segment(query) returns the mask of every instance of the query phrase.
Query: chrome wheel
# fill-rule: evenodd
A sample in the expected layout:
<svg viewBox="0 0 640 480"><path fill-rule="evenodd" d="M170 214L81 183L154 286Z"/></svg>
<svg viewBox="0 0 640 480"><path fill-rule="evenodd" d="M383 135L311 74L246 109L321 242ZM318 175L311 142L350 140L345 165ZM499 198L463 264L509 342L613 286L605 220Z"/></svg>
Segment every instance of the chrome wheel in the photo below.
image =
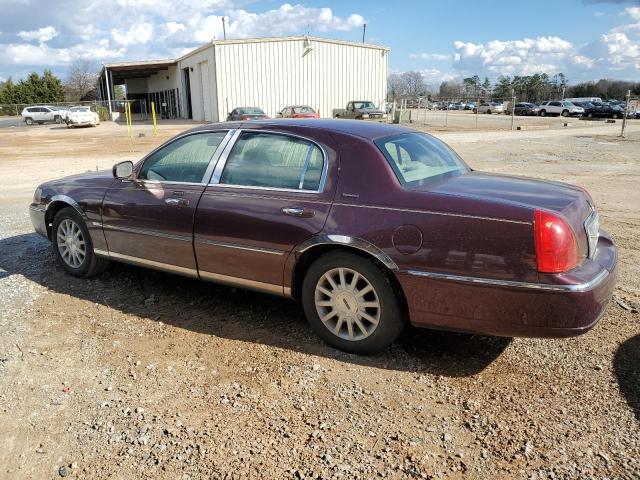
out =
<svg viewBox="0 0 640 480"><path fill-rule="evenodd" d="M362 274L349 268L335 268L328 271L318 279L315 290L315 305L319 318L327 329L335 335L345 340L354 341L362 340L372 334L379 325L381 313L381 307L378 295L373 286Z"/></svg>
<svg viewBox="0 0 640 480"><path fill-rule="evenodd" d="M81 229L77 223L70 219L66 218L60 222L57 231L57 242L58 250L63 261L69 266L73 268L79 268L83 263L86 257L86 248L85 239Z"/></svg>

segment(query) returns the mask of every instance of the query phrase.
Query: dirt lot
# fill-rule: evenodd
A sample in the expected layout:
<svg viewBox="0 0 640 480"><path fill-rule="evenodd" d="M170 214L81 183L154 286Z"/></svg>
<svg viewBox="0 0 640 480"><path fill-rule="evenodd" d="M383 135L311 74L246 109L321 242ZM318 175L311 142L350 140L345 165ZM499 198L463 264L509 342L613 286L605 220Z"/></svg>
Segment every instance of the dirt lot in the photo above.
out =
<svg viewBox="0 0 640 480"><path fill-rule="evenodd" d="M327 348L310 332L298 303L116 264L102 276L86 281L66 276L53 260L48 242L33 234L26 208L37 184L50 178L110 166L117 160L135 159L189 124L163 125L155 138L147 126L136 126L131 141L123 127L107 123L96 128L69 131L57 126L0 130L0 382L0 478L342 478L444 478L459 479L564 478L640 478L640 315L613 302L594 331L571 340L507 339L410 330L389 351L364 359ZM574 182L589 189L600 209L602 225L619 243L620 271L616 296L630 308L640 303L640 125L634 123L626 139L618 139L619 124L524 132L439 132L474 168Z"/></svg>

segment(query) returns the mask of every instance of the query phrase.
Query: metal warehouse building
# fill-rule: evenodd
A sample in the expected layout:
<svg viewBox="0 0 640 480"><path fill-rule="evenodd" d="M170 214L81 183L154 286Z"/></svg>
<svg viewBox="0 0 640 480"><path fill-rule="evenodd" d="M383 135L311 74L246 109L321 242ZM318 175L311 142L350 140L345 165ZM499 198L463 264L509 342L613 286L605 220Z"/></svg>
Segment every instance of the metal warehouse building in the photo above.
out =
<svg viewBox="0 0 640 480"><path fill-rule="evenodd" d="M389 48L375 45L305 36L293 37L226 40L215 40L175 60L166 60L105 64L101 74L100 94L104 100L113 100L114 85L126 85L127 100L140 100L143 109L153 100L166 117L190 118L203 121L223 121L231 110L238 106L259 106L270 116L274 116L286 105L306 104L317 110L322 117L330 117L333 108L343 108L349 100L369 100L380 106L386 97L388 58Z"/></svg>

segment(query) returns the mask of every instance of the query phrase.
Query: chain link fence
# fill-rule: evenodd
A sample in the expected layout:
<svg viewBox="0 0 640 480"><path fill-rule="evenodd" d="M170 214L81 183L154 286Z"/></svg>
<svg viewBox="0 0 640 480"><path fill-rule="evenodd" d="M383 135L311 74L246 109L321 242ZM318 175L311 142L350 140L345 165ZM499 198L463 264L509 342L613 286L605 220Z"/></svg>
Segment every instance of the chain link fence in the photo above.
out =
<svg viewBox="0 0 640 480"><path fill-rule="evenodd" d="M579 112L573 112L563 108L550 108L543 105L520 101L517 97L431 97L428 99L404 100L389 104L389 119L395 123L408 123L420 126L458 130L501 130L559 128L585 121L596 122L607 121L607 117L596 116L589 118ZM631 98L628 104L620 104L620 115L611 115L621 121L626 107L626 118L635 120L640 117L637 98Z"/></svg>
<svg viewBox="0 0 640 480"><path fill-rule="evenodd" d="M150 103L146 98L136 100L90 101L41 103L33 104L0 104L0 127L24 127L32 125L55 124L65 124L69 110L75 107L84 106L99 114L100 121L113 121L125 123L126 104L129 102L132 121L149 121L152 116L152 109ZM157 120L168 118L175 118L176 113L169 110L170 105L161 103L155 106Z"/></svg>

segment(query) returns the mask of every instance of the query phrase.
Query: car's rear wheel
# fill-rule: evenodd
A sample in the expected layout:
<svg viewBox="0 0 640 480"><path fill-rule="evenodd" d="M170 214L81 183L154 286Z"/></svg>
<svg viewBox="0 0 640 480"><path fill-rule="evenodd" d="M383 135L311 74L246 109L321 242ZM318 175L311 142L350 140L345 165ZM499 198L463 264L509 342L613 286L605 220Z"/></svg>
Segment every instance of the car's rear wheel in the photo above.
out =
<svg viewBox="0 0 640 480"><path fill-rule="evenodd" d="M378 352L390 345L401 333L405 325L405 319L397 296L388 278L373 262L359 256L345 252L332 252L321 257L312 264L304 278L302 292L303 305L307 319L314 331L330 345L346 352L360 354L370 354Z"/></svg>
<svg viewBox="0 0 640 480"><path fill-rule="evenodd" d="M90 235L84 221L78 212L73 207L68 207L59 211L54 218L51 237L54 254L63 268L71 275L82 278L87 278L99 274L107 268L109 260L95 255Z"/></svg>
<svg viewBox="0 0 640 480"><path fill-rule="evenodd" d="M594 117L593 113L588 113L587 117L589 118L593 118Z"/></svg>
<svg viewBox="0 0 640 480"><path fill-rule="evenodd" d="M544 117L545 115L546 117L546 110L541 110L540 112L540 116Z"/></svg>
<svg viewBox="0 0 640 480"><path fill-rule="evenodd" d="M58 115L57 114L54 118L54 122L57 124L63 123L62 122L62 118Z"/></svg>
<svg viewBox="0 0 640 480"><path fill-rule="evenodd" d="M25 123L30 126L33 125L34 122L32 118L28 117L26 118L25 119Z"/></svg>
<svg viewBox="0 0 640 480"><path fill-rule="evenodd" d="M491 114L492 112L489 108L486 112L487 114Z"/></svg>
<svg viewBox="0 0 640 480"><path fill-rule="evenodd" d="M614 113L612 116L613 119L618 119L618 114Z"/></svg>

